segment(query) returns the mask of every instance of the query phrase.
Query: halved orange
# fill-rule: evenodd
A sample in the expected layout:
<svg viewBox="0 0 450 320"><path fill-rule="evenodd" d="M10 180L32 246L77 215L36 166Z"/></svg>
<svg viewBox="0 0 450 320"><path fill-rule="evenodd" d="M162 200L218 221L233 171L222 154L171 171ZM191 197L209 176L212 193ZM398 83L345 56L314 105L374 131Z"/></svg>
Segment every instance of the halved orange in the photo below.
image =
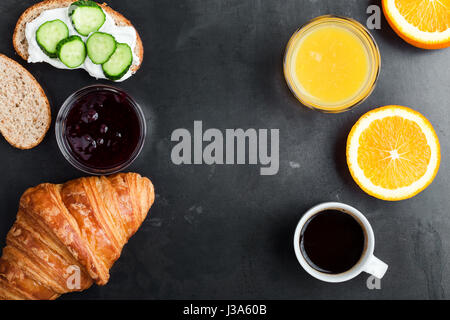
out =
<svg viewBox="0 0 450 320"><path fill-rule="evenodd" d="M417 47L427 49L435 49L444 48L450 46L450 0L382 0L383 11L387 20L396 33L407 42Z"/></svg>
<svg viewBox="0 0 450 320"><path fill-rule="evenodd" d="M347 144L347 161L349 169L354 180L365 192L379 199L394 201L407 199L416 195L427 187L434 179L438 171L441 157L439 140L430 122L418 112L404 106L387 106L372 110L361 117L353 127L348 137Z"/></svg>

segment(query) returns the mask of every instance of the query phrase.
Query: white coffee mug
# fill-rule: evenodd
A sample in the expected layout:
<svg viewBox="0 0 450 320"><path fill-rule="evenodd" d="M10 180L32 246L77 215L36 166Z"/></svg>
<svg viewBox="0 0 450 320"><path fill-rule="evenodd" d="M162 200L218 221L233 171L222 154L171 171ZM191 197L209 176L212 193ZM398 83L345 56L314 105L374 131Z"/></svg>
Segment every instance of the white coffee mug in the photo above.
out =
<svg viewBox="0 0 450 320"><path fill-rule="evenodd" d="M354 278L364 271L380 279L384 276L388 268L388 265L377 258L373 255L375 242L373 231L371 226L368 221L362 213L356 209L346 204L335 202L329 202L320 204L312 208L305 213L300 220L296 228L294 236L294 249L298 260L304 270L314 277L323 281L336 283L339 282L343 282ZM330 274L319 271L311 267L303 255L300 248L300 238L302 230L306 222L313 216L325 210L337 210L350 215L357 220L363 229L365 237L365 243L364 250L360 259L350 270L337 274Z"/></svg>

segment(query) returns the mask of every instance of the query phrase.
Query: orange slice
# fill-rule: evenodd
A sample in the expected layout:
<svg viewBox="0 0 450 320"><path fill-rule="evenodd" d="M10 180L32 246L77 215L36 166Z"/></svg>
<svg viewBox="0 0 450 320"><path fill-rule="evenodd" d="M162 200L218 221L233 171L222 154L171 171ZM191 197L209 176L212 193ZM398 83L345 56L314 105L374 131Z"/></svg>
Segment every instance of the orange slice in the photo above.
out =
<svg viewBox="0 0 450 320"><path fill-rule="evenodd" d="M352 177L365 192L379 199L394 201L411 198L426 188L434 179L438 171L440 163L440 146L438 138L430 122L421 114L409 108L400 106L386 106L371 111L362 116L353 127L348 137L347 144L347 161Z"/></svg>
<svg viewBox="0 0 450 320"><path fill-rule="evenodd" d="M397 34L407 42L417 47L427 49L435 49L444 48L450 46L450 0L382 0L383 9L386 19Z"/></svg>

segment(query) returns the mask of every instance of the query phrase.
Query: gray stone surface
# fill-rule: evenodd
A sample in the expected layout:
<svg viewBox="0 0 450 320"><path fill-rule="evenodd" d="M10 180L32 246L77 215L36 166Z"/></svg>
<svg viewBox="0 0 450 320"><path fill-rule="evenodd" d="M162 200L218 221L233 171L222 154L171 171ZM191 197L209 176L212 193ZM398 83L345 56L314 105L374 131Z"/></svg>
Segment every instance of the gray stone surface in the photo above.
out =
<svg viewBox="0 0 450 320"><path fill-rule="evenodd" d="M145 59L142 68L134 77L118 86L128 91L144 108L150 129L142 155L129 169L153 178L158 196L150 216L127 246L111 272L111 281L104 287L93 287L86 292L68 295L64 298L146 298L155 299L178 298L365 299L405 299L450 298L449 232L450 174L447 159L449 150L450 118L449 114L450 50L424 51L407 45L391 29L383 17L381 29L373 32L381 50L382 70L378 85L371 97L353 111L337 115L320 114L301 106L289 92L283 79L281 65L285 45L295 29L315 16L330 13L350 16L363 23L367 20L366 7L381 1L345 0L276 1L268 0L186 0L110 1L110 5L127 16L139 30L145 44ZM409 106L423 113L433 124L440 138L443 156L440 171L434 183L426 190L411 200L392 203L375 199L362 192L352 180L345 163L345 142L349 130L360 116L375 107L387 104L397 104ZM343 284L322 283L308 276L297 263L290 241L297 222L307 208L324 201L341 201L359 208L372 223L376 239L375 254L390 265L380 290L367 290L365 274ZM203 120L204 127L227 128L280 128L280 170L277 176L260 176L256 166L175 166L170 162L171 132L178 127L192 128L194 120ZM15 218L19 198L25 189L43 182L63 182L83 175L68 164L59 152L52 127L44 142L32 151L17 151L0 138L0 202L2 207L0 221L0 245L4 246L4 239ZM1 0L0 6L1 51L25 65L44 87L51 101L54 118L65 98L78 88L98 82L83 71L60 71L46 64L28 65L15 54L11 42L14 25L19 16L33 1Z"/></svg>

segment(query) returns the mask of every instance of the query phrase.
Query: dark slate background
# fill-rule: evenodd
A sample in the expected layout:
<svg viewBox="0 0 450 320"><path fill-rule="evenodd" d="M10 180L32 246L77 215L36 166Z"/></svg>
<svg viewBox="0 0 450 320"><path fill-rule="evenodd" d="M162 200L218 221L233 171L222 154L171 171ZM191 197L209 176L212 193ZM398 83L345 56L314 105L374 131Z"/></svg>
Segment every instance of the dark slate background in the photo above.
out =
<svg viewBox="0 0 450 320"><path fill-rule="evenodd" d="M449 169L447 162L449 126L450 50L424 51L406 44L394 33L383 17L381 30L372 31L382 54L382 70L378 85L371 97L353 111L337 115L320 114L301 106L288 91L282 73L282 58L285 45L293 32L301 25L316 16L329 13L349 16L365 24L367 7L382 1L346 0L230 0L124 1L114 0L109 4L131 20L139 31L145 46L145 58L141 70L132 78L117 85L130 93L144 108L149 128L146 145L140 157L129 169L150 177L156 186L157 198L149 217L125 248L120 259L111 270L111 281L104 287L94 286L85 292L66 295L65 299L81 298L210 299L254 298L259 299L393 299L450 298ZM345 163L345 142L349 130L360 116L376 106L396 104L409 106L423 113L433 124L440 138L443 158L439 174L431 186L413 199L392 203L375 199L362 192L352 180ZM376 238L375 254L390 265L380 290L367 290L365 274L343 284L326 284L313 279L301 269L294 255L291 240L297 221L309 207L323 201L341 201L359 208L372 223ZM181 127L192 130L194 120L203 120L204 128L280 128L280 170L277 176L260 176L257 166L174 166L170 160L172 130ZM0 138L0 204L0 245L4 246L4 239L15 218L19 199L25 189L43 182L60 183L84 175L69 165L58 150L53 125L43 143L31 151L16 150ZM11 38L17 17L35 1L1 0L0 5L0 51L25 65L43 86L52 104L53 120L66 97L81 87L98 82L83 71L60 71L46 64L27 64L14 53Z"/></svg>

